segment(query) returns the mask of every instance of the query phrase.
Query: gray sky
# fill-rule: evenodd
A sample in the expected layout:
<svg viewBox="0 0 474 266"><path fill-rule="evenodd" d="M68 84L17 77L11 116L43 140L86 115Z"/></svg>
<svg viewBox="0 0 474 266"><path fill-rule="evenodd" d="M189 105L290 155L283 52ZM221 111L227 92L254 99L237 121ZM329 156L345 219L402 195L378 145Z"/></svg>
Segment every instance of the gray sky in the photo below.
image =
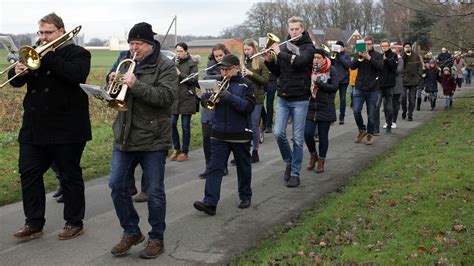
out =
<svg viewBox="0 0 474 266"><path fill-rule="evenodd" d="M35 33L38 29L38 20L43 16L49 13L54 12L63 18L67 31L78 25L82 25L81 33L87 42L92 38L107 39L112 36L122 37L135 23L144 21L152 24L154 31L160 34L165 34L175 13L178 17L178 35L210 35L217 36L224 28L242 23L246 17L246 13L254 3L266 0L219 0L195 1L177 0L173 1L167 0L74 0L67 1L61 0L0 0L0 32L7 34Z"/></svg>

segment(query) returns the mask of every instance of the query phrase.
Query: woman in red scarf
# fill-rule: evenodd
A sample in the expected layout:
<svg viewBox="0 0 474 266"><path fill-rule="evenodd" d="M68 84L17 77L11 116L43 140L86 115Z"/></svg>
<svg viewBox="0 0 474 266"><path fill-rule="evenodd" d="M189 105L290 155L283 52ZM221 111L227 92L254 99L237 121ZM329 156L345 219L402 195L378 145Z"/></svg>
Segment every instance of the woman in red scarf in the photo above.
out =
<svg viewBox="0 0 474 266"><path fill-rule="evenodd" d="M328 137L330 124L336 121L335 97L338 87L338 79L336 69L332 67L330 60L322 49L316 49L313 60L313 69L311 77L312 82L311 93L305 127L305 142L310 153L310 159L307 168L309 170L313 170L317 164L316 172L321 174L324 170L324 165L329 144ZM316 145L313 137L317 126L319 138L319 157L316 149Z"/></svg>

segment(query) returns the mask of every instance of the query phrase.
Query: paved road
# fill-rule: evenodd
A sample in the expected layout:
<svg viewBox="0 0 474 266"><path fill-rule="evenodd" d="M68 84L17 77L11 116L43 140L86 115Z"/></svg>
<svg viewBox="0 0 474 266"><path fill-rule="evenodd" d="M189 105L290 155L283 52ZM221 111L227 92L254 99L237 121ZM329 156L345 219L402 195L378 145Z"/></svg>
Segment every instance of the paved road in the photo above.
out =
<svg viewBox="0 0 474 266"><path fill-rule="evenodd" d="M330 132L330 143L325 172L321 174L302 170L301 185L297 188L287 188L282 180L284 166L273 136L268 133L260 149L260 162L253 165L253 196L251 209L242 210L237 208L238 201L235 167L229 167L230 175L223 178L222 193L216 216L211 217L195 210L191 204L203 197L204 181L196 178L203 169L204 161L202 149L190 153L191 160L187 162L167 162L165 183L167 196L167 228L165 238L165 253L156 259L150 261L142 260L137 256L142 246L134 247L126 257L116 258L110 254L110 248L120 240L121 230L112 204L106 176L86 183L86 201L85 234L74 240L64 241L57 240L57 236L63 225L62 213L63 205L57 203L52 199L51 194L47 195L46 223L43 238L27 242L17 242L11 236L22 224L24 220L21 202L0 207L0 260L3 265L25 265L84 264L101 265L138 263L167 265L224 263L233 256L247 249L258 240L264 238L267 231L274 226L285 224L312 202L319 200L327 194L336 190L347 183L348 179L387 149L397 143L417 127L441 111L444 100L439 99L436 112L430 112L428 103L423 103L422 110L414 114L415 121L409 122L399 119L398 128L393 130L393 134L376 137L374 145L354 144L354 139L357 133L351 109L347 111L346 124L332 126ZM148 231L146 203L135 204L142 218L140 225L144 233ZM474 87L460 91L457 96L474 90ZM303 167L307 164L308 154L305 149Z"/></svg>

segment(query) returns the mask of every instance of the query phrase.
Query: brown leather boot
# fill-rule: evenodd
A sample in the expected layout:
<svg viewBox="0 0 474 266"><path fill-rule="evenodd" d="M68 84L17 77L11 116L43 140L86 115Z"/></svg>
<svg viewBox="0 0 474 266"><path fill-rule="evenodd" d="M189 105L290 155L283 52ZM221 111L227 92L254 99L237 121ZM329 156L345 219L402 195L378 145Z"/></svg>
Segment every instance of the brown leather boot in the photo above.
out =
<svg viewBox="0 0 474 266"><path fill-rule="evenodd" d="M324 166L325 160L323 159L319 159L318 162L316 172L316 173L320 174L318 173L323 173L324 171Z"/></svg>
<svg viewBox="0 0 474 266"><path fill-rule="evenodd" d="M318 160L318 155L315 153L310 153L310 158L309 162L307 166L307 170L313 170L315 167L316 163Z"/></svg>
<svg viewBox="0 0 474 266"><path fill-rule="evenodd" d="M139 254L140 257L146 259L152 259L157 257L162 253L164 252L164 245L163 240L148 240L148 241L144 250L142 250Z"/></svg>
<svg viewBox="0 0 474 266"><path fill-rule="evenodd" d="M123 255L129 251L133 245L136 245L144 241L145 238L144 235L140 232L134 235L123 235L119 243L112 248L111 253L116 256L120 256Z"/></svg>
<svg viewBox="0 0 474 266"><path fill-rule="evenodd" d="M36 228L34 228L27 224L26 224L14 234L14 237L19 240L27 240L42 237L43 235L42 229Z"/></svg>
<svg viewBox="0 0 474 266"><path fill-rule="evenodd" d="M355 143L360 143L362 140L367 134L366 130L359 130L359 133L355 140Z"/></svg>
<svg viewBox="0 0 474 266"><path fill-rule="evenodd" d="M180 150L174 150L170 157L169 156L170 161L176 161L178 157L181 152Z"/></svg>

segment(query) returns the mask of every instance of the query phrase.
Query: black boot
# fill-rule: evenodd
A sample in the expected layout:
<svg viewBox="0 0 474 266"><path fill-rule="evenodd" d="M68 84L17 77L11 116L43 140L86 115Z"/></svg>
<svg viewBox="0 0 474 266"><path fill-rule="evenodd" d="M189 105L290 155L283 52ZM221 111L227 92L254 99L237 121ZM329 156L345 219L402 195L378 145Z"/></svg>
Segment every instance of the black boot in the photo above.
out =
<svg viewBox="0 0 474 266"><path fill-rule="evenodd" d="M288 181L290 179L291 169L291 165L287 165L285 170L284 177L284 181Z"/></svg>
<svg viewBox="0 0 474 266"><path fill-rule="evenodd" d="M421 111L420 110L422 100L419 96L419 98L417 98L417 108L416 106L417 110L417 111Z"/></svg>
<svg viewBox="0 0 474 266"><path fill-rule="evenodd" d="M252 153L252 159L251 163L255 163L259 162L259 157L258 152L257 150L253 150Z"/></svg>

